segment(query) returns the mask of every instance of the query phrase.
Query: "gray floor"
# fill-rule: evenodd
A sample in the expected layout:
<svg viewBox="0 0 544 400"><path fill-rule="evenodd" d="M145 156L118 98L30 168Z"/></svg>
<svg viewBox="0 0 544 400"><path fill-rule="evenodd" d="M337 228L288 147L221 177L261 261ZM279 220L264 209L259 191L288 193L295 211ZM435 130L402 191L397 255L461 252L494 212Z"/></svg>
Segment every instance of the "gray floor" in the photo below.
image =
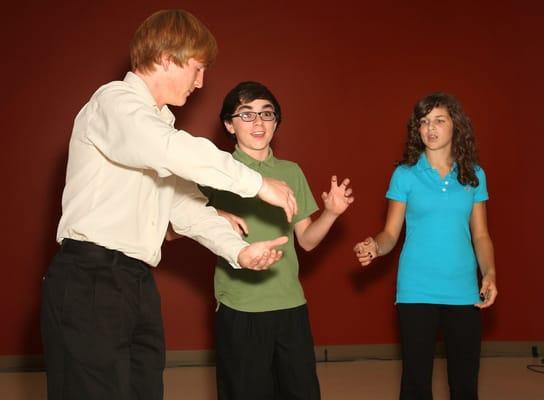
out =
<svg viewBox="0 0 544 400"><path fill-rule="evenodd" d="M318 368L323 400L393 400L397 398L399 384L400 362L396 360L390 361L365 360L361 361L319 363ZM498 358L482 358L480 378L480 400L544 400L544 374L533 372L527 369L528 364L537 364L538 360L531 358L496 357ZM214 367L180 367L165 370L165 400L215 400ZM43 372L2 372L0 376L0 400L34 400L45 399L45 377ZM434 395L435 400L448 400L445 364L443 358L435 360ZM539 371L544 371L540 366Z"/></svg>

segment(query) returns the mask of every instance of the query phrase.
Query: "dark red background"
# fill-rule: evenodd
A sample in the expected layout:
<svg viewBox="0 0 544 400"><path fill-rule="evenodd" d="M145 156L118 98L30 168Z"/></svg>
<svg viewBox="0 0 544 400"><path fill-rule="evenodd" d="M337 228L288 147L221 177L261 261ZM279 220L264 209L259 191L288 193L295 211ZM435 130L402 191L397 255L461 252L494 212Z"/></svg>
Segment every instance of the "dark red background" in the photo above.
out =
<svg viewBox="0 0 544 400"><path fill-rule="evenodd" d="M544 340L543 300L544 274L541 256L542 202L541 152L542 141L542 7L526 1L441 2L429 1L372 2L339 0L333 2L287 1L264 2L174 1L124 1L61 2L21 1L4 9L2 31L2 105L1 109L3 208L2 253L0 355L40 353L39 314L41 276L57 246L54 240L60 209L69 137L75 115L99 85L123 77L129 65L128 43L134 30L144 18L158 9L184 7L203 21L215 35L221 48L216 64L207 72L204 88L190 98L187 106L176 110L178 127L211 139L227 150L231 144L223 138L217 116L224 93L241 80L259 80L271 88L282 104L285 117L274 144L277 156L297 161L304 170L317 198L327 187L331 174L351 177L357 201L339 221L321 246L310 254L301 254L303 282L309 302L316 346L397 342L394 300L396 265L399 249L364 271L359 267L352 253L353 244L382 227L386 208L384 195L395 160L400 157L404 142L406 121L416 100L435 90L451 92L461 100L475 125L482 163L488 175L490 228L495 246L500 296L494 308L484 313L485 340L515 341ZM162 296L168 350L206 349L212 347L213 309L212 279L214 256L189 239L167 244L156 276Z"/></svg>

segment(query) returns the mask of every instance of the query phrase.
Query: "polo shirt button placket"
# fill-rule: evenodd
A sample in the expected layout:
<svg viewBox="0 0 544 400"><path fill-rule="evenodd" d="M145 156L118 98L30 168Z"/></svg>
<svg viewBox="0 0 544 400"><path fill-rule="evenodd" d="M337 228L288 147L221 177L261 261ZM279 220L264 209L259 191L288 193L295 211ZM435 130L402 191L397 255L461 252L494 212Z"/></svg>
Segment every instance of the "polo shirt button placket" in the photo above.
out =
<svg viewBox="0 0 544 400"><path fill-rule="evenodd" d="M446 197L445 196L446 200L448 198L447 193L448 195L447 190L447 188L449 184L449 182L448 180L444 180L443 183L441 190L442 192Z"/></svg>

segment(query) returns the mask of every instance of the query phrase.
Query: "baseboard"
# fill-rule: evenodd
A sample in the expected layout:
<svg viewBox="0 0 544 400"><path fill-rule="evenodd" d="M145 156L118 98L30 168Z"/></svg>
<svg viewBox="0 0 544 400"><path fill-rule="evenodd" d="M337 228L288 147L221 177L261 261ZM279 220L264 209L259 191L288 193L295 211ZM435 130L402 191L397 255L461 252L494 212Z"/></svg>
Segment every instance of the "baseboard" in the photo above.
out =
<svg viewBox="0 0 544 400"><path fill-rule="evenodd" d="M396 343L394 344L377 344L355 345L333 346L319 346L315 348L316 352L316 358L318 362L337 361L349 361L369 359L401 359L401 353L400 345ZM539 358L544 356L544 341L482 341L481 357L533 357L533 347L535 347ZM438 341L435 353L437 357L441 357L445 356L444 344Z"/></svg>
<svg viewBox="0 0 544 400"><path fill-rule="evenodd" d="M400 344L366 344L364 345L351 345L319 346L315 348L317 362L333 362L378 359L400 359ZM537 357L544 357L544 341L483 341L481 357L534 357L533 349L536 345ZM166 367L199 366L213 365L215 360L214 350L190 350L188 351L166 351ZM44 367L42 355L9 355L0 357L0 371L42 371ZM444 347L442 343L437 343L436 357L444 357Z"/></svg>

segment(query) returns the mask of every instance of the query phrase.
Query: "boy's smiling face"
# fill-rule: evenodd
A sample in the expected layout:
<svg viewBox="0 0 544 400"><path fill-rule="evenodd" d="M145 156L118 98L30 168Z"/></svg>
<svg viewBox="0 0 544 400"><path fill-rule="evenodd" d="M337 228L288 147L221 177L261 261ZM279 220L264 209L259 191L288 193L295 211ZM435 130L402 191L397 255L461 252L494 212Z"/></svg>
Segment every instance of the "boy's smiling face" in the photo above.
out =
<svg viewBox="0 0 544 400"><path fill-rule="evenodd" d="M225 121L225 126L230 133L235 135L240 149L253 158L262 161L268 156L270 143L277 125L276 120L264 121L259 114L253 121L247 122L243 120L240 116L233 117L231 121ZM274 106L267 100L261 99L257 99L248 103L244 103L236 108L234 115L245 112L254 112L258 113L267 111L271 112L275 111Z"/></svg>

